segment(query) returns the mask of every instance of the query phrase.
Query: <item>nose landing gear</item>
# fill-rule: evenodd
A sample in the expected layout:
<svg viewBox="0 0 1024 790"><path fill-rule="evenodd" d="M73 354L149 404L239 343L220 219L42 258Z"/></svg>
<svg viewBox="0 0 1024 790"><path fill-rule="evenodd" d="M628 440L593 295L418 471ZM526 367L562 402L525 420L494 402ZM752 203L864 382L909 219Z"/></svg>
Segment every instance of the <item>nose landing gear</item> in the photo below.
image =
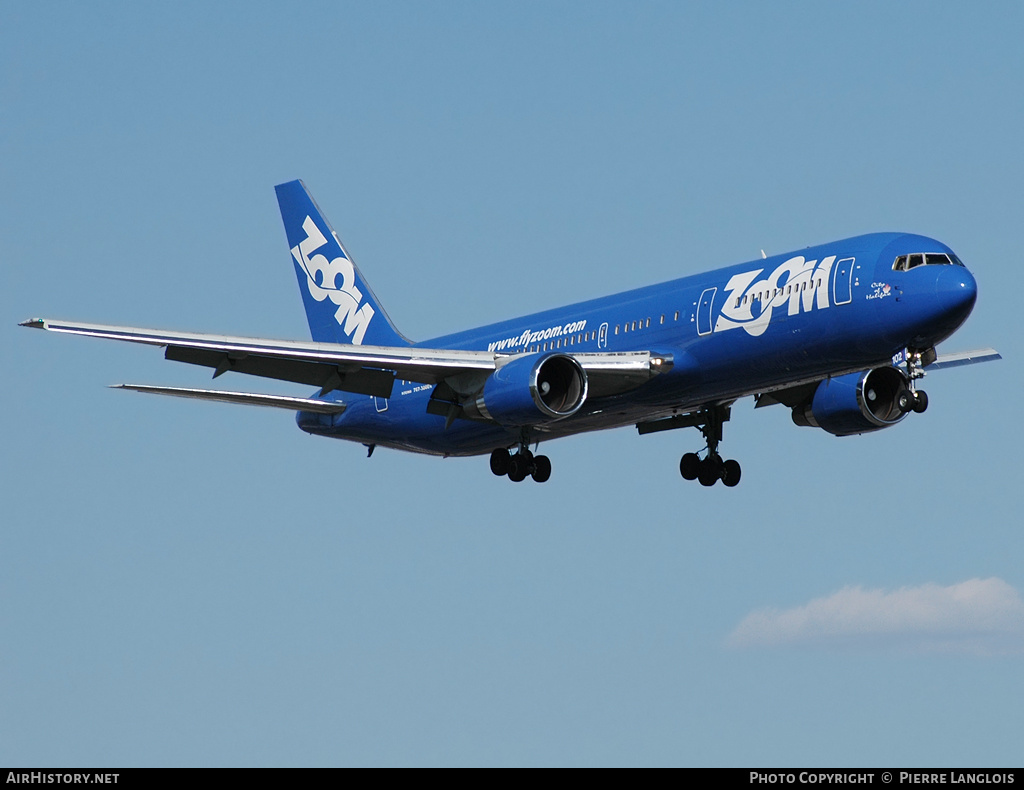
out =
<svg viewBox="0 0 1024 790"><path fill-rule="evenodd" d="M915 413L922 413L928 408L928 397L925 391L916 389L916 382L925 376L924 366L934 361L936 357L934 349L929 349L925 351L913 351L909 349L906 352L906 360L907 374L909 381L909 388L900 394L897 401L897 405L901 413L905 414L911 411Z"/></svg>

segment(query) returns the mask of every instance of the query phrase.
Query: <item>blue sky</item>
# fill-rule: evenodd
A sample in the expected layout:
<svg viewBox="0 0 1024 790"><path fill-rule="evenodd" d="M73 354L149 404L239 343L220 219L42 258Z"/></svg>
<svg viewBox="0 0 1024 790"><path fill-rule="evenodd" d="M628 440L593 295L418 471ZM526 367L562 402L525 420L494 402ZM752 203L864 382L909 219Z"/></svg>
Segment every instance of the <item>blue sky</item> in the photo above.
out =
<svg viewBox="0 0 1024 790"><path fill-rule="evenodd" d="M0 361L4 370L0 540L0 763L35 765L1019 765L1024 545L1018 516L1021 267L1015 236L1023 214L1024 10L1016 3L548 4L5 4L0 14ZM928 375L929 412L879 434L845 440L792 425L787 410L736 405L722 452L744 463L740 487L704 489L678 478L678 456L702 445L695 430L639 437L631 429L576 437L548 445L555 473L543 487L493 478L484 459L433 459L306 437L286 412L161 399L106 389L120 381L205 387L205 370L164 362L159 351L28 331L16 322L38 316L298 339L308 334L272 186L303 177L403 333L417 339L833 239L882 229L920 232L948 242L979 279L979 304L949 348L999 347L1003 362ZM303 395L302 387L237 379L226 386Z"/></svg>

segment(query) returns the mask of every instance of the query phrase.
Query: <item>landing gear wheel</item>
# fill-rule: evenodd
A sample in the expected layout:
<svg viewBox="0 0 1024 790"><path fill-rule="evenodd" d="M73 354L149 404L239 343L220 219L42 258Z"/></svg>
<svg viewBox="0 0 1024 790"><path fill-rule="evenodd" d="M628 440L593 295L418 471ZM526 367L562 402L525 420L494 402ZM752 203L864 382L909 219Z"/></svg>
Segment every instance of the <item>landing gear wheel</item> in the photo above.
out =
<svg viewBox="0 0 1024 790"><path fill-rule="evenodd" d="M490 468L493 474L497 476L505 476L508 472L510 460L509 452L503 448L493 450L490 456Z"/></svg>
<svg viewBox="0 0 1024 790"><path fill-rule="evenodd" d="M510 480L514 482L522 482L530 472L532 458L527 458L523 453L512 455L509 459L507 474Z"/></svg>
<svg viewBox="0 0 1024 790"><path fill-rule="evenodd" d="M928 397L925 391L919 390L914 393L914 399L912 405L912 410L916 413L922 413L928 408Z"/></svg>
<svg viewBox="0 0 1024 790"><path fill-rule="evenodd" d="M533 463L533 468L531 474L534 481L538 483L546 482L550 478L551 472L551 464L549 458L543 455L534 456Z"/></svg>
<svg viewBox="0 0 1024 790"><path fill-rule="evenodd" d="M679 468L681 476L687 480L693 480L697 479L701 465L700 457L695 453L685 453L680 460Z"/></svg>
<svg viewBox="0 0 1024 790"><path fill-rule="evenodd" d="M738 462L732 459L724 461L722 468L722 479L725 486L730 487L734 487L739 483L741 475L741 468Z"/></svg>
<svg viewBox="0 0 1024 790"><path fill-rule="evenodd" d="M721 476L722 460L716 456L710 456L702 461L700 467L698 474L698 479L701 485L708 487L714 486Z"/></svg>
<svg viewBox="0 0 1024 790"><path fill-rule="evenodd" d="M909 390L904 389L899 393L897 400L897 406L900 412L903 414L909 413L913 408L915 401L914 393Z"/></svg>

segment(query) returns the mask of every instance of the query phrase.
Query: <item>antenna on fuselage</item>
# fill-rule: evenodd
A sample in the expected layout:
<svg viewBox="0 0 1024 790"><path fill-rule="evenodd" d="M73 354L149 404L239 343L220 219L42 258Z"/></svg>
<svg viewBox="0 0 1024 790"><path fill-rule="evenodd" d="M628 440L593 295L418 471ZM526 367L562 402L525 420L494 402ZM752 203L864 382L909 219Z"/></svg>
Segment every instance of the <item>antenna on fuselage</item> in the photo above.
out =
<svg viewBox="0 0 1024 790"><path fill-rule="evenodd" d="M764 250L762 248L761 251L762 259L766 259L767 257L767 256Z"/></svg>

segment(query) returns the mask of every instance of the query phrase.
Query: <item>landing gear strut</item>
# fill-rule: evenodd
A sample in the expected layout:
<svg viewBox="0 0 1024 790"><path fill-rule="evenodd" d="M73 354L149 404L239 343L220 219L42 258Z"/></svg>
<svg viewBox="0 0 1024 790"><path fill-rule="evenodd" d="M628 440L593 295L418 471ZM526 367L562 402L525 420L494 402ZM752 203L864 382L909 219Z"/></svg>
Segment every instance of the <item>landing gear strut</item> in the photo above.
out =
<svg viewBox="0 0 1024 790"><path fill-rule="evenodd" d="M522 482L528 475L536 482L541 483L546 482L551 476L551 463L548 457L543 455L532 455L524 441L516 454L510 454L507 449L499 448L492 451L490 458L490 466L492 473L498 476L507 476L512 482Z"/></svg>
<svg viewBox="0 0 1024 790"><path fill-rule="evenodd" d="M729 419L729 407L709 407L698 414L699 422L695 422L695 427L699 427L707 443L707 456L701 459L697 453L687 453L682 456L679 467L681 476L688 480L697 480L705 487L712 486L721 479L725 486L732 487L739 483L742 469L736 460L723 460L718 452L718 446L722 439L722 424Z"/></svg>

